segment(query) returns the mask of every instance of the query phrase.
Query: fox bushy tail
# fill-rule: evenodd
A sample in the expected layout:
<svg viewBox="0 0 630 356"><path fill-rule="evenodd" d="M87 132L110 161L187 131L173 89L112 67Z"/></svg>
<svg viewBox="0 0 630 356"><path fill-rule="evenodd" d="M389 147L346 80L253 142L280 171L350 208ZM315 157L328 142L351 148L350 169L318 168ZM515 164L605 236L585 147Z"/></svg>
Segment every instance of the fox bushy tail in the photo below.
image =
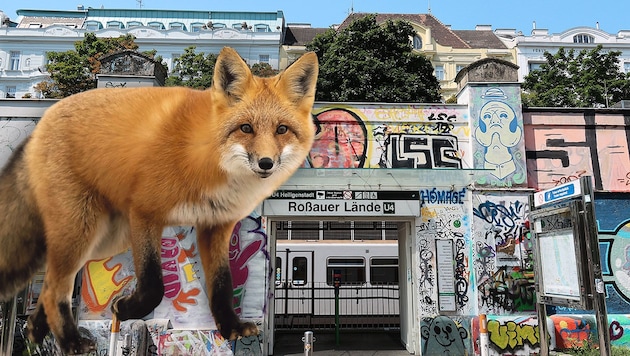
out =
<svg viewBox="0 0 630 356"><path fill-rule="evenodd" d="M44 266L46 250L45 236L42 220L28 182L28 172L25 159L25 153L26 139L14 152L0 174L0 301L5 301L11 298L27 285L33 274Z"/></svg>

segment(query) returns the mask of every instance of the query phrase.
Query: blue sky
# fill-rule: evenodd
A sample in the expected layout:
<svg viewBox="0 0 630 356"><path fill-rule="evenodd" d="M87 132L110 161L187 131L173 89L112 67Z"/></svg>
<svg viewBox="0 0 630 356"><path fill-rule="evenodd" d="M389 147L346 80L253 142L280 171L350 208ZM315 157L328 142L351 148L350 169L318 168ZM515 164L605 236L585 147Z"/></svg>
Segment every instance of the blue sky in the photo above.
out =
<svg viewBox="0 0 630 356"><path fill-rule="evenodd" d="M491 25L493 29L514 29L522 31L526 35L531 33L534 20L538 29L546 28L552 33L558 33L579 26L595 27L598 21L602 30L615 34L620 30L630 30L630 0L439 0L284 0L280 1L240 0L191 1L183 0L142 0L142 8L149 9L206 10L227 11L283 11L287 22L292 23L310 23L314 27L325 27L342 22L353 7L355 12L401 13L427 13L430 5L432 14L441 21L455 29L461 30L474 29L477 24ZM125 8L139 8L137 0L1 0L0 9L12 19L16 19L16 9L74 10L79 3L86 7Z"/></svg>

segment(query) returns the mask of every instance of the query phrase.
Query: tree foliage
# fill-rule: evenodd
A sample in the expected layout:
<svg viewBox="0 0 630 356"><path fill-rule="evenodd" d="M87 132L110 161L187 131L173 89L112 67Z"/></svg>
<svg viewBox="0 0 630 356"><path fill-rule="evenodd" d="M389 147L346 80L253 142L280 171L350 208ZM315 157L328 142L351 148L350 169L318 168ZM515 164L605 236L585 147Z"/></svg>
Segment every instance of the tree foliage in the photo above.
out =
<svg viewBox="0 0 630 356"><path fill-rule="evenodd" d="M166 80L166 86L185 86L198 89L205 89L211 87L215 63L218 55L210 53L206 55L204 52L196 53L196 46L190 46L185 49L182 55L173 59L173 70Z"/></svg>
<svg viewBox="0 0 630 356"><path fill-rule="evenodd" d="M415 34L413 27L406 21L387 21L381 25L376 22L376 15L367 15L354 21L347 27L338 31L331 29L315 37L307 46L307 50L316 52L319 59L320 67L317 89L317 100L328 101L403 102L436 102L440 101L439 82L433 73L433 68L430 62L424 55L413 52L411 40Z"/></svg>
<svg viewBox="0 0 630 356"><path fill-rule="evenodd" d="M546 63L542 64L539 70L535 70L525 77L522 87L525 91L522 98L524 106L549 107L606 107L622 100L630 98L630 83L628 74L622 72L619 65L620 51L602 51L602 45L590 50L586 49L576 54L575 49L560 48L556 54L545 52Z"/></svg>
<svg viewBox="0 0 630 356"><path fill-rule="evenodd" d="M138 48L133 35L127 35L116 38L99 38L93 33L86 33L84 40L75 42L75 49L63 52L47 52L48 63L45 68L50 74L50 80L39 83L35 88L47 98L61 98L96 87L96 75L100 69L100 58L104 55L127 49L135 50Z"/></svg>

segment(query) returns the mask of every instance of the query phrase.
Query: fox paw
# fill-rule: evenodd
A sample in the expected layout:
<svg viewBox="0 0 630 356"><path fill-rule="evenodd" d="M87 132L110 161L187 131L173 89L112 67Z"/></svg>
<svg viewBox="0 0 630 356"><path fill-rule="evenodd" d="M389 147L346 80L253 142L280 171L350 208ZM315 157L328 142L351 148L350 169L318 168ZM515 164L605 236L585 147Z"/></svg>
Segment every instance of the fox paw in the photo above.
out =
<svg viewBox="0 0 630 356"><path fill-rule="evenodd" d="M46 315L40 310L42 309L37 309L35 313L31 315L28 319L26 328L28 339L32 342L38 344L42 344L46 336L50 330L49 326L46 320Z"/></svg>
<svg viewBox="0 0 630 356"><path fill-rule="evenodd" d="M222 325L218 324L217 326L222 336L226 339L230 340L234 340L238 339L242 337L246 337L260 334L259 333L259 330L256 324L251 322L243 322L237 321L229 328L226 324Z"/></svg>

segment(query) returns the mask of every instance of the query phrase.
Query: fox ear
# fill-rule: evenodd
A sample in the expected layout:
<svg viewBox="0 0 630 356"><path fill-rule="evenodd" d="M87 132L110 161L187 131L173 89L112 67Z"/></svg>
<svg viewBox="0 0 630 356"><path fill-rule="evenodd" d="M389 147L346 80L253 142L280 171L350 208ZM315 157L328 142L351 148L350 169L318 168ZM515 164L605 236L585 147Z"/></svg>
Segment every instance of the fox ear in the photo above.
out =
<svg viewBox="0 0 630 356"><path fill-rule="evenodd" d="M314 100L318 74L318 61L315 52L308 52L303 55L288 67L279 76L278 85L283 87L285 93L287 93L291 101L299 104L306 100L305 104L311 106Z"/></svg>
<svg viewBox="0 0 630 356"><path fill-rule="evenodd" d="M217 58L215 65L213 77L213 87L217 90L223 92L226 96L238 99L244 92L244 90L248 85L252 77L251 71L247 65L237 52L233 49L228 47L224 47Z"/></svg>

